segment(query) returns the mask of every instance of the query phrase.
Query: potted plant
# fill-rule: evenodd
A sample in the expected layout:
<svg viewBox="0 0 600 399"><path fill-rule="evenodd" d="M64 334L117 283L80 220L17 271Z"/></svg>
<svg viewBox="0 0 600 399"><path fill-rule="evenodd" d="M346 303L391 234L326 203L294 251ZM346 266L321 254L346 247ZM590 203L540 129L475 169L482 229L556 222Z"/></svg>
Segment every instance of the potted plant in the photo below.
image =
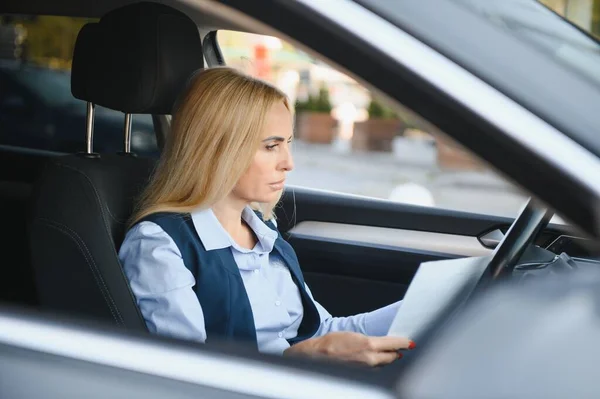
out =
<svg viewBox="0 0 600 399"><path fill-rule="evenodd" d="M460 169L465 170L480 169L484 169L485 167L478 159L473 156L461 146L443 135L434 133L433 135L435 139L437 148L437 164L442 169L452 169L456 170Z"/></svg>
<svg viewBox="0 0 600 399"><path fill-rule="evenodd" d="M354 131L352 139L352 149L374 151L391 151L393 138L402 134L406 125L396 112L382 103L377 98L372 98L367 109L369 117L369 119L363 122L357 122L354 127Z"/></svg>
<svg viewBox="0 0 600 399"><path fill-rule="evenodd" d="M309 95L308 100L296 103L296 134L299 139L308 142L329 144L333 140L335 133L334 127L335 122L331 114L332 106L330 102L328 89L324 86L321 86L317 95Z"/></svg>
<svg viewBox="0 0 600 399"><path fill-rule="evenodd" d="M418 154L426 159L421 161L436 162L441 169L475 169L482 168L482 164L457 144L447 138L417 116L409 112L396 112L373 97L368 107L369 119L364 122L356 123L352 141L352 148L361 150L378 151L396 151L401 148L401 158L408 159L407 154ZM434 153L430 154L422 149L415 151L416 147L426 144L424 140L417 140L412 133L410 138L405 136L405 132L414 132L423 133L430 136L435 143Z"/></svg>

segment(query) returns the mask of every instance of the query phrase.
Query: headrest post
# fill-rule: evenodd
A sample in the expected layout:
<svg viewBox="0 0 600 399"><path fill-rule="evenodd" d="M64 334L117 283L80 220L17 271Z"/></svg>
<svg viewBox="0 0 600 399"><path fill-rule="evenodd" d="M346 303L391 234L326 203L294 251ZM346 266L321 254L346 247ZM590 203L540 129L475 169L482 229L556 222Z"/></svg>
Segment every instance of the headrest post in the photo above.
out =
<svg viewBox="0 0 600 399"><path fill-rule="evenodd" d="M86 154L93 154L93 137L95 110L95 105L91 102L87 102L87 107L86 130Z"/></svg>
<svg viewBox="0 0 600 399"><path fill-rule="evenodd" d="M131 138L132 118L132 114L128 113L125 114L124 131L124 152L127 154L131 153Z"/></svg>

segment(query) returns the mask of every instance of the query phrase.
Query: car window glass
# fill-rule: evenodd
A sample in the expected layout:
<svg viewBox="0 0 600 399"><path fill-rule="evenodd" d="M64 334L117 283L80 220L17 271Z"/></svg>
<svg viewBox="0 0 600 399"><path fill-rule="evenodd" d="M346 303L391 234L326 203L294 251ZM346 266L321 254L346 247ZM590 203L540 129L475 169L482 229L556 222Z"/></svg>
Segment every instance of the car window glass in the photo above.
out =
<svg viewBox="0 0 600 399"><path fill-rule="evenodd" d="M4 124L0 133L0 145L8 145L66 153L78 152L85 149L86 103L73 97L71 93L70 72L75 41L81 27L94 19L48 16L0 15L0 75L2 79L0 90L0 112L4 113ZM124 113L96 106L94 133L94 151L102 153L115 153L123 150ZM132 151L144 156L158 156L158 149L151 115L133 115L131 143Z"/></svg>
<svg viewBox="0 0 600 399"><path fill-rule="evenodd" d="M22 93L20 93L12 87L4 76L0 75L0 115L5 118L15 118L26 115L28 113L30 106Z"/></svg>
<svg viewBox="0 0 600 399"><path fill-rule="evenodd" d="M217 38L225 60L228 65L269 81L284 91L295 105L295 138L293 147L295 168L289 175L288 183L294 185L360 195L404 203L495 215L516 216L527 196L513 185L490 170L486 165L449 139L436 128L406 108L400 109L389 107L385 100L376 96L356 81L277 38L230 31L218 31Z"/></svg>
<svg viewBox="0 0 600 399"><path fill-rule="evenodd" d="M68 71L60 70L52 70L44 68L17 68L12 72L12 76L17 83L31 92L37 92L41 100L48 104L60 107L67 106L82 106L82 101L76 99L71 95L70 74Z"/></svg>

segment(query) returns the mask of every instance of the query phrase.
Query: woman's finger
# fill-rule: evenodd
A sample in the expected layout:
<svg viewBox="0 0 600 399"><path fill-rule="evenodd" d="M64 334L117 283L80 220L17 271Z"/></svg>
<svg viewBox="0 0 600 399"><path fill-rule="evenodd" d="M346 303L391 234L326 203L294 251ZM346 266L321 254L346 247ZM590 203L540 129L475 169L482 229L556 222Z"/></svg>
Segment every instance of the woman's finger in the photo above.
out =
<svg viewBox="0 0 600 399"><path fill-rule="evenodd" d="M382 352L391 351L402 349L413 349L415 345L410 339L403 337L386 336L384 337L370 337L373 350L378 352Z"/></svg>
<svg viewBox="0 0 600 399"><path fill-rule="evenodd" d="M372 367L386 365L391 363L399 358L397 352L366 352L363 361L366 364Z"/></svg>

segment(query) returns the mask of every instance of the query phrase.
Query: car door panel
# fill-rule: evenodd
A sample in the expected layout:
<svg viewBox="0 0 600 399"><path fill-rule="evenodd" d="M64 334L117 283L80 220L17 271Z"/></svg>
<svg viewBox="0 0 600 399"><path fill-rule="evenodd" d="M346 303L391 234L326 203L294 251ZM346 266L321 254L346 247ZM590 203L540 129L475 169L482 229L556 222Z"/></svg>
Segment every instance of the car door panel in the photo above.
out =
<svg viewBox="0 0 600 399"><path fill-rule="evenodd" d="M345 316L372 310L402 299L407 288L420 262L445 259L455 255L446 255L380 245L373 245L357 242L339 240L317 239L305 236L292 234L289 241L297 253L306 281L314 296L329 312L336 316Z"/></svg>
<svg viewBox="0 0 600 399"><path fill-rule="evenodd" d="M449 254L461 256L483 256L490 254L490 249L483 247L481 242L475 237L442 233L381 227L341 224L343 223L317 222L305 221L300 223L290 231L290 235L348 241L366 245L388 246L444 254Z"/></svg>
<svg viewBox="0 0 600 399"><path fill-rule="evenodd" d="M278 227L296 251L307 282L315 298L335 316L344 316L372 310L401 299L418 267L422 262L470 256L482 256L490 254L492 250L481 243L479 238L491 231L498 230L505 232L512 222L510 218L407 205L370 198L298 187L291 187L286 190L281 203L276 209ZM538 245L546 246L568 228L553 225L538 238Z"/></svg>

